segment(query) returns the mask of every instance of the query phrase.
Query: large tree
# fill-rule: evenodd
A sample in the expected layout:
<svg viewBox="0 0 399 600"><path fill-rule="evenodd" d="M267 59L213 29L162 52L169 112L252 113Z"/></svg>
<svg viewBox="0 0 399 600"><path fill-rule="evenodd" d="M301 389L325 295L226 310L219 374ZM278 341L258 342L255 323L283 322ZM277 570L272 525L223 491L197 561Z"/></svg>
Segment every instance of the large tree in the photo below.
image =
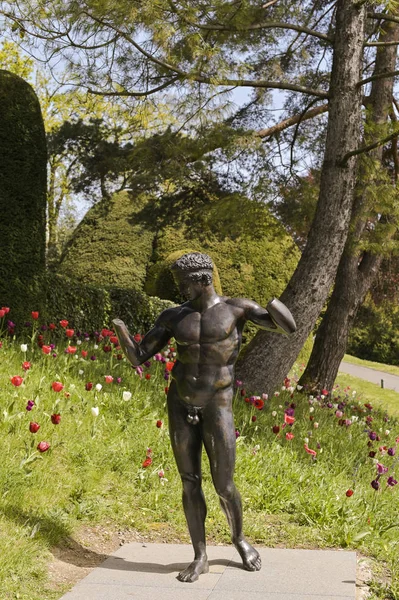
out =
<svg viewBox="0 0 399 600"><path fill-rule="evenodd" d="M383 159L383 145L372 148L375 142L386 136L390 138L397 130L395 112L393 101L393 77L379 78L381 73L392 73L395 69L397 57L397 45L399 41L399 21L383 21L380 30L380 45L377 50L371 92L367 100L367 113L364 144L371 146L369 155L362 161L357 182L350 232L339 264L333 292L326 312L317 333L310 359L300 381L314 390L325 388L332 389L341 362L345 354L349 333L358 311L378 272L386 251L392 247L389 242L397 230L398 219L397 162L395 149L397 145L397 135L392 138L393 149L392 156L395 160ZM394 121L394 127L389 127L390 116Z"/></svg>
<svg viewBox="0 0 399 600"><path fill-rule="evenodd" d="M96 2L92 0L65 3L59 0L39 4L30 0L19 0L19 3L0 2L0 9L16 34L31 40L36 36L52 55L61 55L71 66L71 81L94 94L126 98L148 98L172 96L179 101L177 112L181 130L189 119L200 129L212 120L222 118L225 105L222 93L240 87L252 89L257 103L266 103L270 89L280 89L290 94L287 105L294 113L275 126L274 132L328 110L328 125L318 204L306 247L294 275L281 298L294 313L299 329L293 338L285 339L262 331L254 338L239 366L239 373L254 389L271 392L279 385L313 327L332 285L348 233L356 175L357 154L361 142L363 85L369 82L370 67L364 62L364 48L375 45L374 29L365 25L382 15L372 12L372 4L356 0L319 1L298 3L272 0L261 5L257 2L222 1L200 2L161 0L157 3L142 1Z"/></svg>

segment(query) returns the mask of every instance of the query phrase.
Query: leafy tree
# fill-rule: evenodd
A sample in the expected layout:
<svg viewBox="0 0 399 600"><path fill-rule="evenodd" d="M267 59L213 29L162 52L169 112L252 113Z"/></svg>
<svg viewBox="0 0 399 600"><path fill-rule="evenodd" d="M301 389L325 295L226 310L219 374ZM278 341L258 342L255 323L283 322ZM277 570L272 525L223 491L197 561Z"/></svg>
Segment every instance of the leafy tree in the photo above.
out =
<svg viewBox="0 0 399 600"><path fill-rule="evenodd" d="M156 93L163 102L172 96L176 102L176 115L181 127L189 120L199 129L226 116L225 92L240 87L252 89L256 102L266 107L270 90L278 89L287 91L287 117L274 125L274 135L288 127L328 111L328 121L323 162L320 175L320 195L307 243L297 268L282 297L297 319L299 332L290 340L264 332L259 333L250 344L238 371L255 389L272 392L287 372L313 326L330 290L347 237L352 209L358 154L370 148L361 146L363 86L369 84L372 62L365 60L375 47L376 27L392 8L389 3L379 3L380 12L371 4L354 0L320 1L296 3L286 0L261 4L250 0L244 3L215 0L211 3L163 0L155 4L146 0L113 2L88 0L65 3L60 0L37 4L29 0L21 0L16 4L2 0L0 10L18 36L23 35L26 41L45 38L45 50L69 62L73 82L95 95L152 99ZM391 78L394 74L385 72L372 76Z"/></svg>

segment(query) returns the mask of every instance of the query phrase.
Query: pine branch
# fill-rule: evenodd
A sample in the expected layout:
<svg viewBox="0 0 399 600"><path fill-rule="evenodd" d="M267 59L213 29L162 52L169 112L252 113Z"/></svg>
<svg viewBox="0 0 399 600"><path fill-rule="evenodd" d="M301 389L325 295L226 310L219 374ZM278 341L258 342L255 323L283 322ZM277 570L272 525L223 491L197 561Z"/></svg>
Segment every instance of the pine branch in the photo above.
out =
<svg viewBox="0 0 399 600"><path fill-rule="evenodd" d="M395 131L387 136L373 143L366 146L361 147L356 150L346 153L340 162L340 166L345 166L351 157L356 156L374 149L381 146L395 138L399 136L399 131Z"/></svg>
<svg viewBox="0 0 399 600"><path fill-rule="evenodd" d="M175 76L157 87L150 90L144 91L122 91L118 92L116 91L103 92L89 88L87 88L88 93L95 95L104 96L115 96L142 97L146 97L170 86L174 84L179 78Z"/></svg>
<svg viewBox="0 0 399 600"><path fill-rule="evenodd" d="M360 81L357 85L359 87L366 84L379 79L394 77L399 75L399 70L394 71L390 72L385 72L381 73L371 76L370 77Z"/></svg>
<svg viewBox="0 0 399 600"><path fill-rule="evenodd" d="M368 18L390 21L394 22L399 23L399 16L395 16L393 15L375 12L368 12L367 15Z"/></svg>
<svg viewBox="0 0 399 600"><path fill-rule="evenodd" d="M256 132L256 136L263 138L270 137L296 124L313 118L328 111L329 107L328 103L323 105L319 106L300 114L295 115L276 124L266 129L261 130Z"/></svg>
<svg viewBox="0 0 399 600"><path fill-rule="evenodd" d="M268 29L272 28L293 30L298 32L307 34L332 43L334 40L329 36L325 34L300 25L293 24L276 21L266 21L245 26L241 26L214 24L205 24L192 21L183 15L175 6L172 0L168 0L173 12L179 16L179 18L187 24L202 30L215 31L223 31L240 32L253 31L263 29Z"/></svg>

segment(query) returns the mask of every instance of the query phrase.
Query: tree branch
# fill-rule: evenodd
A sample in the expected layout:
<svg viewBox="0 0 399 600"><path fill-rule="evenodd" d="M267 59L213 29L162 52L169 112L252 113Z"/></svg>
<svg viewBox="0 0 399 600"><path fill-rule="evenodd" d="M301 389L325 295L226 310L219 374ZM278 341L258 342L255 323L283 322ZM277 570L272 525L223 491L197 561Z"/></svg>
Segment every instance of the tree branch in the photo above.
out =
<svg viewBox="0 0 399 600"><path fill-rule="evenodd" d="M144 97L148 96L162 90L175 83L180 77L175 76L157 87L150 90L140 92L136 91L127 92L129 91L111 92L102 92L88 88L87 89L88 93L95 95L104 96L113 96Z"/></svg>
<svg viewBox="0 0 399 600"><path fill-rule="evenodd" d="M371 76L370 77L360 81L357 85L359 87L373 81L385 78L394 77L399 75L399 70L394 71L390 72L385 72L381 73Z"/></svg>
<svg viewBox="0 0 399 600"><path fill-rule="evenodd" d="M192 21L183 15L175 6L172 0L168 0L173 12L179 16L185 23L199 29L211 31L221 31L242 32L273 28L293 30L310 35L329 42L333 42L334 39L323 33L315 31L309 28L303 26L276 21L267 21L241 27L232 25L205 24Z"/></svg>
<svg viewBox="0 0 399 600"><path fill-rule="evenodd" d="M382 20L395 22L399 23L399 16L395 16L393 15L375 12L368 12L367 15L368 18L378 19Z"/></svg>
<svg viewBox="0 0 399 600"><path fill-rule="evenodd" d="M346 153L340 162L340 166L345 166L350 158L357 155L367 152L381 146L390 141L399 135L399 131L396 131L381 139L373 143L366 146L361 147L356 150Z"/></svg>
<svg viewBox="0 0 399 600"><path fill-rule="evenodd" d="M328 103L323 105L319 106L300 114L295 115L276 124L266 129L261 130L256 132L256 136L262 138L270 137L296 124L313 118L328 111L329 107Z"/></svg>

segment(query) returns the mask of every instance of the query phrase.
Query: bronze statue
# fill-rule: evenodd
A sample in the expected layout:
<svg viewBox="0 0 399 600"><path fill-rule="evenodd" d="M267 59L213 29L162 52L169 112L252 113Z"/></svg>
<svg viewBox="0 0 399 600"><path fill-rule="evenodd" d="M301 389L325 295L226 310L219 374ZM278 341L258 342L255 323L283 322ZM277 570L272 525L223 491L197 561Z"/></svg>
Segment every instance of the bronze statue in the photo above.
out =
<svg viewBox="0 0 399 600"><path fill-rule="evenodd" d="M179 306L163 311L150 331L137 343L129 333L123 321L117 319L113 321L121 346L132 365L138 366L164 348L170 338L176 338L177 357L167 398L171 444L183 486L183 505L195 554L193 562L177 576L181 582L194 582L201 574L209 571L206 552L205 531L206 505L201 486L201 457L203 443L209 459L213 482L229 524L233 542L243 561L244 568L253 571L261 570L261 560L258 553L243 536L241 497L233 481L236 439L232 410L232 400L234 392L234 365L239 352L244 324L248 319L263 329L289 334L296 330L295 322L288 308L277 299L273 299L265 309L249 299L224 297L217 294L212 283L213 262L209 256L199 253L184 254L171 268L181 293L189 300Z"/></svg>

